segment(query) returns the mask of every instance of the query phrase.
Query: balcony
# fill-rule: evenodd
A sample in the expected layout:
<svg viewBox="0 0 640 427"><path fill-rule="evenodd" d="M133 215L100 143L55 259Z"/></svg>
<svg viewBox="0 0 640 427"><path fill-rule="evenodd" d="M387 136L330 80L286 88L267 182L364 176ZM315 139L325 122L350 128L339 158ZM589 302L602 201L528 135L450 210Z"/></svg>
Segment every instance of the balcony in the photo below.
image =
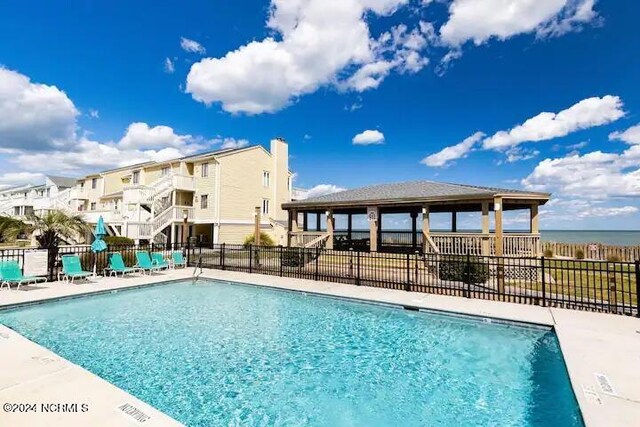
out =
<svg viewBox="0 0 640 427"><path fill-rule="evenodd" d="M75 187L77 188L72 188L70 191L70 199L73 200L87 200L90 198L89 197L87 189L83 188L79 188Z"/></svg>
<svg viewBox="0 0 640 427"><path fill-rule="evenodd" d="M96 210L92 211L82 211L77 213L82 214L85 221L89 223L96 223L101 215L104 221L109 224L110 223L120 223L123 221L122 212L119 210Z"/></svg>
<svg viewBox="0 0 640 427"><path fill-rule="evenodd" d="M131 186L126 186L123 190L123 204L150 204L153 200L155 188L139 185L133 185Z"/></svg>
<svg viewBox="0 0 640 427"><path fill-rule="evenodd" d="M176 174L172 176L172 184L174 189L184 191L195 191L196 188L195 179L193 176Z"/></svg>

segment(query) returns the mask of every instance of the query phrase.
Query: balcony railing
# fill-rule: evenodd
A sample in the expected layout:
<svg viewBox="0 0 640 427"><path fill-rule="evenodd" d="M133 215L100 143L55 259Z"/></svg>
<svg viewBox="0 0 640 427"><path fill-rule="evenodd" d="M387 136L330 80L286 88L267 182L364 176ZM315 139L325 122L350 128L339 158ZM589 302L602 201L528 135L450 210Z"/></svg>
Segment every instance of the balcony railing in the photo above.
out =
<svg viewBox="0 0 640 427"><path fill-rule="evenodd" d="M177 175L173 175L173 186L176 190L191 191L195 191L196 186L195 183L195 177L186 175L181 175L175 174Z"/></svg>
<svg viewBox="0 0 640 427"><path fill-rule="evenodd" d="M431 241L427 246L426 252L433 253L463 255L495 255L496 238L494 233L454 233L433 232L429 234ZM381 231L378 252L408 252L423 251L423 236L421 231L414 236L411 231ZM538 256L541 252L540 235L527 233L504 233L503 238L503 256ZM370 236L368 231L352 231L350 235L345 231L334 231L334 249L341 250L347 250L351 249L365 251L369 250ZM302 247L315 238L321 235L324 231L291 232L291 246Z"/></svg>
<svg viewBox="0 0 640 427"><path fill-rule="evenodd" d="M126 226L126 236L132 239L147 239L151 238L152 234L152 224L147 222L148 223L140 222L129 222Z"/></svg>

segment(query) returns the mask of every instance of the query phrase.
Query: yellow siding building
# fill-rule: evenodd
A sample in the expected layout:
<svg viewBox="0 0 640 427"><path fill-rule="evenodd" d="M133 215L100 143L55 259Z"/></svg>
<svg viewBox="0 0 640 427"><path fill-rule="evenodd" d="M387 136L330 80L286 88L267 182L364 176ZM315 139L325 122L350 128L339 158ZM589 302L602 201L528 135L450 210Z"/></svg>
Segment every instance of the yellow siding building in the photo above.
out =
<svg viewBox="0 0 640 427"><path fill-rule="evenodd" d="M111 234L129 237L139 242L182 242L188 236L195 237L203 242L226 243L242 243L254 230L256 206L261 209L261 229L272 236L276 244L286 244L287 212L282 210L281 204L291 201L292 175L288 167L288 144L282 139L271 140L270 152L259 145L233 149L225 149L162 162L148 162L89 175L78 180L76 187L71 190L70 205L72 210L82 212L88 222L93 223L102 215Z"/></svg>

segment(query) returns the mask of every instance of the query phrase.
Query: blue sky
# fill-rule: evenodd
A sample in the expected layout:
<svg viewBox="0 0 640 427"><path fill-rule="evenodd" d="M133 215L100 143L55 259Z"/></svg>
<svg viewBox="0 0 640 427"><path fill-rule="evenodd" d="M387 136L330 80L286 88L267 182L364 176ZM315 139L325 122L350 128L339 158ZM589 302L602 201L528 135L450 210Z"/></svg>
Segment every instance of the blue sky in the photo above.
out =
<svg viewBox="0 0 640 427"><path fill-rule="evenodd" d="M166 158L224 146L267 143L272 137L282 136L290 143L291 167L297 174L296 185L325 191L383 182L423 179L550 191L555 197L542 216L543 227L569 229L640 228L640 149L640 89L638 85L640 34L634 24L640 7L635 1L555 0L276 0L268 1L193 1L179 7L152 1L67 2L63 4L41 1L4 2L0 19L0 185L37 181L43 172L74 176L134 161ZM522 223L524 217L513 216L512 224Z"/></svg>

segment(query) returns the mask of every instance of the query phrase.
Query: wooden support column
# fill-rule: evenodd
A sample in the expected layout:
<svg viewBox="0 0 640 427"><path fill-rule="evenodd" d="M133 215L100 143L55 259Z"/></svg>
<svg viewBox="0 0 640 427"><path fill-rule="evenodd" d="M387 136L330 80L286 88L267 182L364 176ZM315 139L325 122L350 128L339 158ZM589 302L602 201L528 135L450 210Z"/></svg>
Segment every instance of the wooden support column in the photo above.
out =
<svg viewBox="0 0 640 427"><path fill-rule="evenodd" d="M316 214L316 231L321 231L321 214L322 213L318 212Z"/></svg>
<svg viewBox="0 0 640 427"><path fill-rule="evenodd" d="M430 211L429 206L423 206L422 211L422 223L423 245L423 249L424 253L430 252L429 237L430 239Z"/></svg>
<svg viewBox="0 0 640 427"><path fill-rule="evenodd" d="M503 217L503 201L501 197L496 197L494 200L495 231L495 252L496 256L503 256Z"/></svg>
<svg viewBox="0 0 640 427"><path fill-rule="evenodd" d="M533 203L530 207L530 233L534 234L538 234L539 232L538 206L538 203Z"/></svg>
<svg viewBox="0 0 640 427"><path fill-rule="evenodd" d="M347 220L347 239L349 243L349 245L351 245L352 237L352 213L348 213Z"/></svg>
<svg viewBox="0 0 640 427"><path fill-rule="evenodd" d="M539 238L539 206L537 202L531 204L530 209L530 233L533 235L538 237L538 239L535 244L535 248L533 248L534 256L539 256L542 254L541 243Z"/></svg>
<svg viewBox="0 0 640 427"><path fill-rule="evenodd" d="M458 212L454 211L450 214L452 214L451 221L451 231L455 233L456 231L457 233L457 213Z"/></svg>
<svg viewBox="0 0 640 427"><path fill-rule="evenodd" d="M289 210L287 210L287 246L290 247L291 245L291 241L292 223L292 212Z"/></svg>
<svg viewBox="0 0 640 427"><path fill-rule="evenodd" d="M490 228L489 207L489 203L490 202L486 201L482 203L482 254L486 256L491 254L490 241Z"/></svg>
<svg viewBox="0 0 640 427"><path fill-rule="evenodd" d="M495 230L495 256L503 256L503 249L504 245L503 238L503 199L497 196L494 200ZM497 283L499 292L504 293L504 265L502 259L498 259L496 272L497 278Z"/></svg>
<svg viewBox="0 0 640 427"><path fill-rule="evenodd" d="M369 224L370 240L370 252L377 252L378 248L378 243L380 216L379 211L377 207L367 207L367 215Z"/></svg>
<svg viewBox="0 0 640 427"><path fill-rule="evenodd" d="M326 249L333 249L334 237L334 232L335 220L333 215L333 211L329 210L326 213L327 219L326 217L327 227L327 233L329 236L327 240Z"/></svg>
<svg viewBox="0 0 640 427"><path fill-rule="evenodd" d="M298 216L298 211L296 210L290 210L289 212L290 230L291 233L296 233L299 231ZM291 236L294 238L290 238L289 246L293 245L294 246L299 246L299 241L298 236Z"/></svg>
<svg viewBox="0 0 640 427"><path fill-rule="evenodd" d="M308 212L305 211L303 214L303 231L308 231Z"/></svg>
<svg viewBox="0 0 640 427"><path fill-rule="evenodd" d="M411 239L412 249L414 252L418 250L417 243L417 220L418 212L414 211L410 213L411 217L412 233Z"/></svg>

